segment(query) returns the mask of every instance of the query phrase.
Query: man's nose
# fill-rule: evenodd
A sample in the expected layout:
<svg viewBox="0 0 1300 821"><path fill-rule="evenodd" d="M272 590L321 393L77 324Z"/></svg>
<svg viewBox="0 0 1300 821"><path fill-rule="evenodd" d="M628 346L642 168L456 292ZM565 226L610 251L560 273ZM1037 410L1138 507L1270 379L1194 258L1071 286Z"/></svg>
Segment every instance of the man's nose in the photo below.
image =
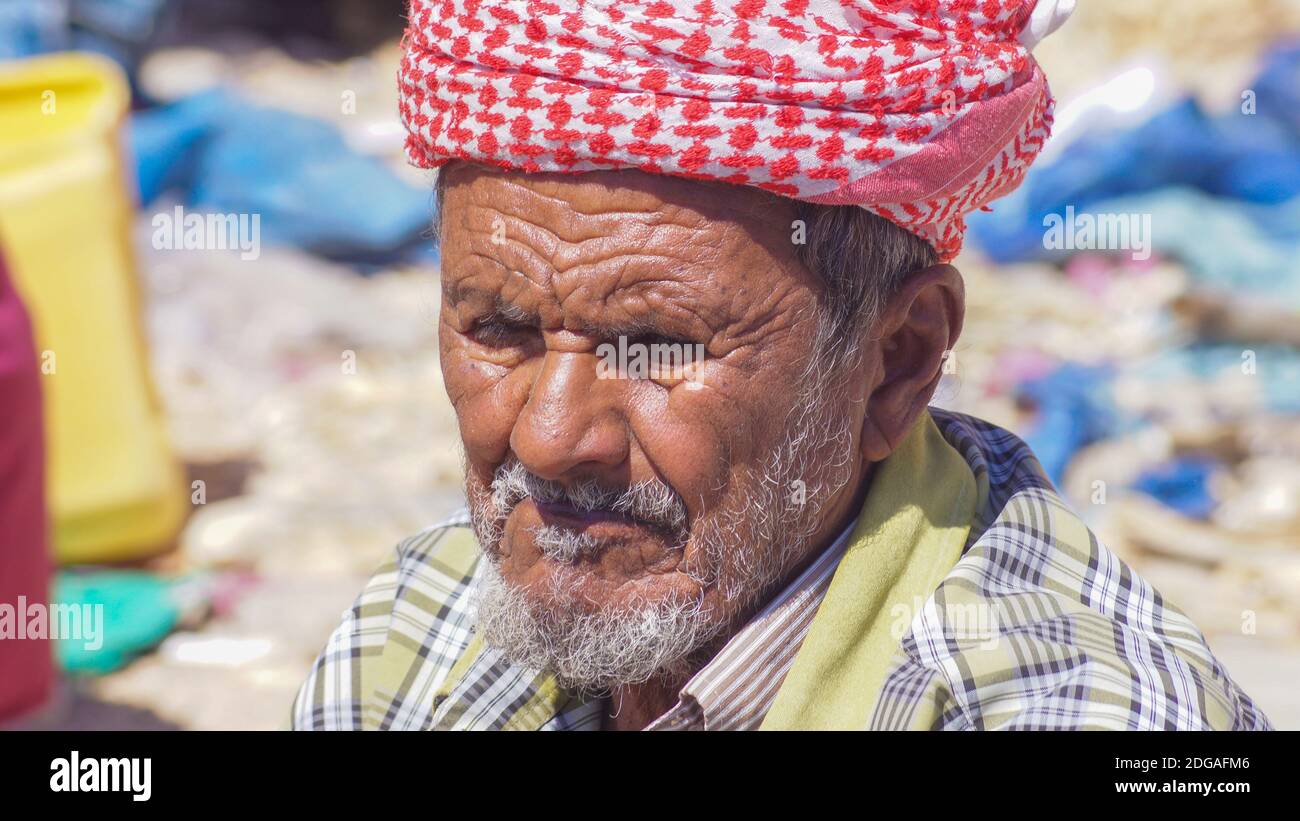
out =
<svg viewBox="0 0 1300 821"><path fill-rule="evenodd" d="M589 352L548 350L545 355L527 401L512 431L510 442L513 452L529 470L544 478L556 480L571 478L576 471L608 470L624 463L628 457L629 447L626 420L617 405L610 385L597 377L596 356Z"/></svg>

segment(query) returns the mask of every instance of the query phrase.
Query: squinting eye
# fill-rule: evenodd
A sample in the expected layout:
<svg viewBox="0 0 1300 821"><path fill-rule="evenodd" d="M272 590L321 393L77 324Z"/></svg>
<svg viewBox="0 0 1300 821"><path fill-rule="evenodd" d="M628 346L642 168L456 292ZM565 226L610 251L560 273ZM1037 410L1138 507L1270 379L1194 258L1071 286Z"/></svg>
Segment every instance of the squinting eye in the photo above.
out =
<svg viewBox="0 0 1300 821"><path fill-rule="evenodd" d="M492 319L478 321L471 331L470 336L478 343L491 347L505 347L522 344L536 331L529 326L513 324Z"/></svg>

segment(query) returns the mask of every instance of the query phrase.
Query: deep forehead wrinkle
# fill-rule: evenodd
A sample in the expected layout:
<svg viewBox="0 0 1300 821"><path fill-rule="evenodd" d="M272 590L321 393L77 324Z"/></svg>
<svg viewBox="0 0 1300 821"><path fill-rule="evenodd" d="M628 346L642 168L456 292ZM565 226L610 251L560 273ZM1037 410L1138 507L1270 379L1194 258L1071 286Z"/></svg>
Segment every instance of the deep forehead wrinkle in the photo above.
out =
<svg viewBox="0 0 1300 821"><path fill-rule="evenodd" d="M446 248L444 282L451 303L468 302L478 316L495 306L494 315L505 316L504 303L518 303L538 325L602 335L657 334L705 341L721 334L737 340L749 337L779 314L794 290L812 284L802 266L794 262L781 212L753 206L767 201L753 192L711 188L687 181L667 181L631 172L603 173L605 182L587 182L588 175L517 178L487 171L454 177L457 241ZM737 219L738 212L762 210L760 218ZM795 273L794 279L768 275L779 268ZM710 218L703 212L727 213L728 219ZM471 286L487 293L476 297ZM774 241L779 249L764 251Z"/></svg>

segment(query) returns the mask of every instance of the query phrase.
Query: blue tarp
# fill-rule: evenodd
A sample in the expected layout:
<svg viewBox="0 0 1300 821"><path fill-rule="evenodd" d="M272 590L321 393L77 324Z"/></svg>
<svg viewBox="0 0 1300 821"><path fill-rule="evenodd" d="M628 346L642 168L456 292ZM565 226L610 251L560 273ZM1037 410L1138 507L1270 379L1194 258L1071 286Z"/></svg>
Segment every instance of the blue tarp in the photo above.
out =
<svg viewBox="0 0 1300 821"><path fill-rule="evenodd" d="M1164 504L1187 516L1195 518L1207 518L1217 505L1209 490L1209 479L1219 467L1215 461L1207 457L1191 456L1170 461L1144 471L1133 483L1134 488L1155 498Z"/></svg>
<svg viewBox="0 0 1300 821"><path fill-rule="evenodd" d="M130 69L141 46L153 35L159 19L169 4L169 0L18 0L4 0L0 5L0 59L13 59L66 50L89 50L109 56Z"/></svg>
<svg viewBox="0 0 1300 821"><path fill-rule="evenodd" d="M1033 167L1019 190L994 204L991 211L969 215L969 241L999 262L1059 258L1065 254L1044 248L1044 218L1071 206L1078 212L1118 213L1116 207L1141 208L1144 201L1135 197L1172 188L1233 202L1268 242L1279 244L1278 253L1296 254L1300 227L1293 218L1300 210L1300 45L1271 51L1249 92L1255 96L1226 113L1212 117L1188 97L1133 129L1085 134L1054 162ZM1195 273L1197 259L1187 260ZM1165 227L1157 227L1156 241Z"/></svg>
<svg viewBox="0 0 1300 821"><path fill-rule="evenodd" d="M263 243L292 245L335 258L382 262L407 253L429 253L432 200L432 188L417 188L401 180L381 160L352 151L334 125L286 111L257 106L225 90L212 90L173 104L137 113L132 120L132 139L142 204L148 206L165 193L175 193L186 207L219 214L259 214Z"/></svg>
<svg viewBox="0 0 1300 821"><path fill-rule="evenodd" d="M1032 406L1035 411L1035 419L1025 438L1049 477L1059 486L1071 458L1082 447L1115 434L1122 424L1110 396L1110 369L1067 363L1045 376L1025 381L1016 390L1017 399Z"/></svg>

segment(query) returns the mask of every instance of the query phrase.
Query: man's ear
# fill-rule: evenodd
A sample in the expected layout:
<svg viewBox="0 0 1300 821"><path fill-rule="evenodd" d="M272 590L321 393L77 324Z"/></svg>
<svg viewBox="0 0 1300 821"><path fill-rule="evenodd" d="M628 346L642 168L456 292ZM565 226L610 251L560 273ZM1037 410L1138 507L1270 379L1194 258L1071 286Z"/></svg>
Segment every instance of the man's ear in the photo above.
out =
<svg viewBox="0 0 1300 821"><path fill-rule="evenodd" d="M942 374L946 357L960 334L964 317L964 285L960 273L951 265L939 264L908 275L885 306L874 327L870 348L872 359L872 390L868 398L861 440L863 457L870 462L881 461L898 446L927 406Z"/></svg>

